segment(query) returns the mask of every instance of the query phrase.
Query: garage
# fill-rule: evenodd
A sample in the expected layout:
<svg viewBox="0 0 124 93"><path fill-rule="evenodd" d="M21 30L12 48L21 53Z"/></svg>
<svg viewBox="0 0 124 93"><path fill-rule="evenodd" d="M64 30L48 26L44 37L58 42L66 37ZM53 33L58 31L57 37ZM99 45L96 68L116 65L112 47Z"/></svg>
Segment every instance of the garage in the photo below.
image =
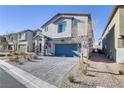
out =
<svg viewBox="0 0 124 93"><path fill-rule="evenodd" d="M78 56L78 44L55 44L55 56L59 56L72 57Z"/></svg>

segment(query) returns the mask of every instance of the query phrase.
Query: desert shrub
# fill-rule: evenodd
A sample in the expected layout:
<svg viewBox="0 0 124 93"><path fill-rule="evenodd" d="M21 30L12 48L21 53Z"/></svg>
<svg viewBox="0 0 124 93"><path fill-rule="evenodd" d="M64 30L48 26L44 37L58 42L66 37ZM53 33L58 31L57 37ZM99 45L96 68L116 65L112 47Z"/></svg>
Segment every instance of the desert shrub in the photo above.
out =
<svg viewBox="0 0 124 93"><path fill-rule="evenodd" d="M37 59L39 57L35 54L28 54L27 58L28 57L30 59Z"/></svg>
<svg viewBox="0 0 124 93"><path fill-rule="evenodd" d="M86 63L82 62L80 62L79 67L79 68L81 72L81 73L86 74L87 72L88 65Z"/></svg>
<svg viewBox="0 0 124 93"><path fill-rule="evenodd" d="M70 75L68 78L70 82L74 83L75 81L75 79L73 75Z"/></svg>
<svg viewBox="0 0 124 93"><path fill-rule="evenodd" d="M119 70L118 73L119 71L119 75L124 75L124 70Z"/></svg>
<svg viewBox="0 0 124 93"><path fill-rule="evenodd" d="M15 55L20 55L16 52L12 53Z"/></svg>
<svg viewBox="0 0 124 93"><path fill-rule="evenodd" d="M7 54L7 56L13 56L12 53L8 53L10 54Z"/></svg>
<svg viewBox="0 0 124 93"><path fill-rule="evenodd" d="M4 57L5 55L4 54L0 54L0 57Z"/></svg>
<svg viewBox="0 0 124 93"><path fill-rule="evenodd" d="M37 59L38 57L38 56L34 54L34 55L31 56L32 59Z"/></svg>
<svg viewBox="0 0 124 93"><path fill-rule="evenodd" d="M28 54L24 52L20 52L20 55L26 55Z"/></svg>
<svg viewBox="0 0 124 93"><path fill-rule="evenodd" d="M30 54L26 56L26 58L28 61L32 61L32 58Z"/></svg>
<svg viewBox="0 0 124 93"><path fill-rule="evenodd" d="M12 62L17 62L18 64L19 60L19 57L17 56L11 56L13 57L9 57L9 61Z"/></svg>
<svg viewBox="0 0 124 93"><path fill-rule="evenodd" d="M23 62L19 62L20 65L23 65L25 63Z"/></svg>
<svg viewBox="0 0 124 93"><path fill-rule="evenodd" d="M10 62L13 62L15 60L12 58L8 58Z"/></svg>

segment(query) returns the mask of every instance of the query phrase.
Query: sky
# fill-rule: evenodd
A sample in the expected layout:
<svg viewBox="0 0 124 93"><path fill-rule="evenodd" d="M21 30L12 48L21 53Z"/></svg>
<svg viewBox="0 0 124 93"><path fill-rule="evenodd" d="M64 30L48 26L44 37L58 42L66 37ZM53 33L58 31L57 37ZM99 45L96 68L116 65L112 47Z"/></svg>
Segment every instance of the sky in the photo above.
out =
<svg viewBox="0 0 124 93"><path fill-rule="evenodd" d="M93 27L94 35L94 36L97 41L100 37L103 31L113 10L114 6L102 5L68 5L53 5L49 6L43 5L35 5L11 6L2 6L1 4L0 9L0 35L2 35L13 32L18 32L27 29L32 29L32 30L40 28L41 26L56 14L58 13L65 12L82 13L89 13L91 14Z"/></svg>

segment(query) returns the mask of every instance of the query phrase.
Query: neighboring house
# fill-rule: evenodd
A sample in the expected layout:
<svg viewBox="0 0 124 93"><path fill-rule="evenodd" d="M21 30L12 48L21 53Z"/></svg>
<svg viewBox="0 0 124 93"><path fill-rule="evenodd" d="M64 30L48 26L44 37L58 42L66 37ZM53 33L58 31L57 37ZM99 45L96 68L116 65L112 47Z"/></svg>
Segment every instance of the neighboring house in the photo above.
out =
<svg viewBox="0 0 124 93"><path fill-rule="evenodd" d="M83 42L84 44L85 43L89 51L87 51L88 53L92 51L93 45L93 41L94 37L93 36L92 23L91 16L90 14L74 13L59 13L56 15L47 22L41 27L42 29L42 34L47 37L50 37L51 39L47 41L47 47L44 46L46 45L42 45L44 48L44 52L50 55L61 56L66 56L70 57L77 56L79 51L81 51L82 47L83 47L82 44L83 39L86 42ZM45 42L44 44L46 44Z"/></svg>
<svg viewBox="0 0 124 93"><path fill-rule="evenodd" d="M94 39L92 27L92 23L91 16L90 14L74 13L59 13L52 18L41 27L42 30L38 29L34 30L26 30L19 32L6 35L7 49L12 51L23 52L34 52L38 54L45 55L64 56L72 57L75 56L79 56L79 52L84 51L84 47L88 49L87 50L85 54L87 53L88 54L92 51Z"/></svg>
<svg viewBox="0 0 124 93"><path fill-rule="evenodd" d="M16 33L13 33L5 35L6 40L7 44L7 50L13 51L17 51L18 43L18 34Z"/></svg>
<svg viewBox="0 0 124 93"><path fill-rule="evenodd" d="M34 52L41 55L50 55L48 49L49 51L48 46L49 48L48 43L48 42L52 40L51 38L46 36L42 34L42 30L38 29L36 30L34 30L34 34L33 41ZM47 49L48 50L45 49L46 47Z"/></svg>
<svg viewBox="0 0 124 93"><path fill-rule="evenodd" d="M33 31L31 30L25 30L20 32L14 33L13 33L5 35L6 41L7 45L6 43L7 50L14 52L26 52L24 53L29 52L33 52Z"/></svg>
<svg viewBox="0 0 124 93"><path fill-rule="evenodd" d="M107 57L108 57L119 63L124 63L124 6L120 5L121 6L116 6L113 11L112 15L110 17L106 27L103 33L101 38L102 40L102 47L103 51Z"/></svg>
<svg viewBox="0 0 124 93"><path fill-rule="evenodd" d="M98 45L97 43L98 47L97 48L102 51L102 45L103 47L102 43L102 39L100 37L98 40Z"/></svg>
<svg viewBox="0 0 124 93"><path fill-rule="evenodd" d="M0 36L0 52L1 52L5 51L7 47L6 48L7 43L6 42L6 38L4 36Z"/></svg>
<svg viewBox="0 0 124 93"><path fill-rule="evenodd" d="M42 51L42 46L44 42L43 39L42 31L40 29L36 29L35 31L34 29L34 33L33 37L34 35L33 40L33 48L35 53L39 54L40 53L41 55Z"/></svg>
<svg viewBox="0 0 124 93"><path fill-rule="evenodd" d="M33 52L33 33L35 33L31 30L23 30L25 31L18 32L18 52L25 52L23 53L29 52Z"/></svg>

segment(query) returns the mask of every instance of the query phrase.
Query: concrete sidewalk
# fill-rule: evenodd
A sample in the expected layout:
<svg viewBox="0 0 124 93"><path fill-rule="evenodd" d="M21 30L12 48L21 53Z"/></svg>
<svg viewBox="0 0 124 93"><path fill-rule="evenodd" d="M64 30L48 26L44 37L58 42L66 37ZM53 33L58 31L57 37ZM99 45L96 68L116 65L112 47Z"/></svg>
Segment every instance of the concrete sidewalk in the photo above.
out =
<svg viewBox="0 0 124 93"><path fill-rule="evenodd" d="M29 73L22 70L14 66L9 64L10 63L3 62L5 61L0 60L0 68L1 68L8 73L14 78L22 84L28 88L56 88L56 86L50 84L34 76Z"/></svg>

